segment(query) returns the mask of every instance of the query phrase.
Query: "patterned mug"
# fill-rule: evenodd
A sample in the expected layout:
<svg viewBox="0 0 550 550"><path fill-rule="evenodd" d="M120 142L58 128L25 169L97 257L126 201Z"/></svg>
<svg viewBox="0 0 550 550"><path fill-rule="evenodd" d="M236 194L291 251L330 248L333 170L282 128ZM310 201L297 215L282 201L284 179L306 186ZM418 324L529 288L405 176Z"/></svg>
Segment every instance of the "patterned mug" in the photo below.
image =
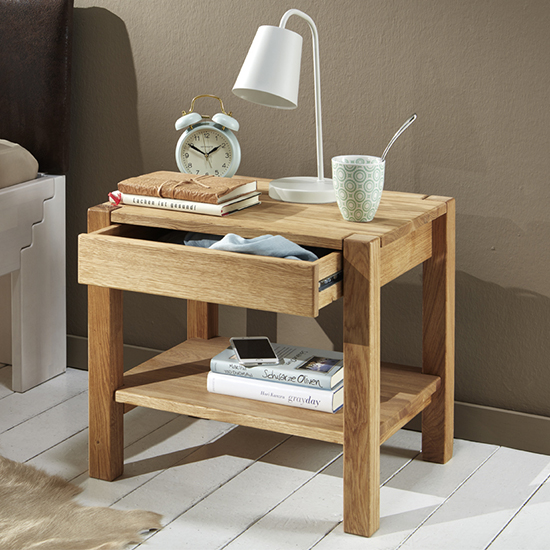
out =
<svg viewBox="0 0 550 550"><path fill-rule="evenodd" d="M333 183L337 202L343 218L348 221L359 222L368 222L373 219L379 206L384 183L385 161L379 157L359 155L344 155L332 158Z"/></svg>

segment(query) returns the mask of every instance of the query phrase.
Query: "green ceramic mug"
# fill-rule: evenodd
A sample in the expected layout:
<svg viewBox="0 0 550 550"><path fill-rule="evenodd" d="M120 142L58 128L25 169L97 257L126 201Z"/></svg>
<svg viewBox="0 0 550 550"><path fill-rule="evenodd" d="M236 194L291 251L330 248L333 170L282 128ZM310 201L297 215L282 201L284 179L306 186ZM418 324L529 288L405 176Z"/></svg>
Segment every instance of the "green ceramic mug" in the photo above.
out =
<svg viewBox="0 0 550 550"><path fill-rule="evenodd" d="M385 161L379 157L359 155L344 155L332 158L333 183L337 202L343 218L348 221L361 222L368 222L373 219L379 206L384 183Z"/></svg>

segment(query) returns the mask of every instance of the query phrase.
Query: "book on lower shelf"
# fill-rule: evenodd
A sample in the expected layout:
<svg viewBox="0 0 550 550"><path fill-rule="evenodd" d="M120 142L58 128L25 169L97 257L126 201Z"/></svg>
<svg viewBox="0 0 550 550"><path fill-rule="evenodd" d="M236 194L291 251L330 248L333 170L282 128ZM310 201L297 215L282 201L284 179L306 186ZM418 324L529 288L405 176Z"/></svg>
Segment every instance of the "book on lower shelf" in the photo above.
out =
<svg viewBox="0 0 550 550"><path fill-rule="evenodd" d="M278 404L332 413L336 412L343 407L343 380L331 390L311 388L289 384L233 376L210 371L207 377L207 391L214 393Z"/></svg>
<svg viewBox="0 0 550 550"><path fill-rule="evenodd" d="M227 178L208 175L193 175L184 173L168 171L159 171L126 179L118 183L117 190L124 194L149 196L167 199L174 199L213 204L220 204L257 190L257 181L249 178L237 177Z"/></svg>
<svg viewBox="0 0 550 550"><path fill-rule="evenodd" d="M272 343L273 347L280 360L279 364L273 365L261 365L246 367L239 363L231 346L215 356L210 363L210 369L215 372L234 376L295 385L312 388L327 389L332 389L344 378L343 352L321 350L312 348Z"/></svg>
<svg viewBox="0 0 550 550"><path fill-rule="evenodd" d="M178 199L169 199L160 197L129 194L117 190L109 193L109 200L112 204L119 205L119 204L162 209L218 216L224 216L233 212L245 209L260 203L260 192L254 192L243 195L223 203L217 204L190 201Z"/></svg>

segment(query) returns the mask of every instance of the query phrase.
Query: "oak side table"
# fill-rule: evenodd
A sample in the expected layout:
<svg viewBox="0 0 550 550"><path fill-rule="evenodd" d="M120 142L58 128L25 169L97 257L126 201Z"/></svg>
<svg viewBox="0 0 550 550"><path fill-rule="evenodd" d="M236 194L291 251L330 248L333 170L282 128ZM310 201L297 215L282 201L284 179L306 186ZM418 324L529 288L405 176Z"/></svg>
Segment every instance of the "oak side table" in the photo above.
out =
<svg viewBox="0 0 550 550"><path fill-rule="evenodd" d="M380 516L380 445L422 411L422 459L443 464L451 458L453 441L454 366L455 205L453 198L385 191L375 219L368 223L345 222L335 204L309 205L278 202L267 197L268 180L258 180L262 204L224 217L220 217L131 206L114 207L104 203L88 211L88 233L79 236L79 282L89 286L89 470L91 477L112 481L123 473L123 414L131 406L147 407L343 444L344 456L344 531L369 537L378 529ZM315 318L320 308L343 297L344 407L339 413L332 414L207 393L206 380L210 358L229 345L227 338L218 337L218 303ZM178 297L187 300L187 341L123 374L123 290ZM423 262L422 368L380 363L380 287ZM249 239L264 234L279 234L303 246L322 247L326 252L316 263L202 249L158 241L165 230L193 231L222 235L232 232Z"/></svg>

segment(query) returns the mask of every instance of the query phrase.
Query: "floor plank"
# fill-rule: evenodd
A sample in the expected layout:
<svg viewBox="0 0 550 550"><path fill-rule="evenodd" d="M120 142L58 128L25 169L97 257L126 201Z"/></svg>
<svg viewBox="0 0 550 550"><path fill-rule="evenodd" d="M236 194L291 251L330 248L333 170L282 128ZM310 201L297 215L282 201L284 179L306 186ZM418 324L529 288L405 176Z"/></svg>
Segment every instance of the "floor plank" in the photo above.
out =
<svg viewBox="0 0 550 550"><path fill-rule="evenodd" d="M177 468L180 462L194 464L203 471L195 473L194 468L190 468L190 475L185 474L183 480L200 491L200 497L218 487L216 475L210 473L210 463L203 461L194 454L198 452L198 456L212 452L217 453L219 449L218 437L232 426L218 422L201 421L201 433L194 435L187 431L182 432L186 442L184 452L177 451L174 463L166 464L166 457L150 458L137 462L137 470L128 465L123 476L112 483L82 476L74 481L85 489L82 498L82 502L89 505L100 506L113 505L117 508L126 509L143 507L146 501L149 508L163 515L163 524L167 523L180 514L191 504L187 505L188 500L195 501L198 497L183 484L180 476L181 468ZM253 458L242 458L230 455L224 462L226 475L231 477L247 466ZM263 443L259 440L256 452L263 453L281 440L272 439ZM234 436L231 429L228 435L228 441L238 440L241 430ZM213 435L212 430L218 432Z"/></svg>
<svg viewBox="0 0 550 550"><path fill-rule="evenodd" d="M45 411L87 390L88 386L88 377L85 371L70 369L65 375L57 376L46 384L42 384L34 388L32 392L18 393L11 392L0 400L0 433L4 432ZM0 372L8 369L0 369Z"/></svg>
<svg viewBox="0 0 550 550"><path fill-rule="evenodd" d="M343 480L343 460L341 456L334 461L253 525L226 547L229 550L243 550L251 548L262 548L262 550L276 550L280 548L311 548L342 522ZM400 431L383 445L381 451L381 485L418 455L420 444L420 434L414 432Z"/></svg>
<svg viewBox="0 0 550 550"><path fill-rule="evenodd" d="M19 395L11 391L11 367L0 366L0 455L33 465L83 486L82 504L153 510L163 515L163 528L133 548L156 550L188 548L210 550L225 548L232 550L340 550L432 550L547 550L550 539L550 457L543 455L455 439L455 454L446 466L421 461L419 433L401 430L381 446L381 528L369 539L346 534L342 531L342 446L157 411L137 408L125 415L125 474L111 483L88 478L87 372L68 369L67 373Z"/></svg>
<svg viewBox="0 0 550 550"><path fill-rule="evenodd" d="M0 439L0 453L7 458L21 462L25 462L88 427L88 415L87 411L88 405L87 393L81 393L43 412L3 433Z"/></svg>
<svg viewBox="0 0 550 550"><path fill-rule="evenodd" d="M548 521L550 517L550 484L547 480L537 491L529 501L525 504L514 518L496 538L490 546L490 550L547 550L550 546L550 522Z"/></svg>
<svg viewBox="0 0 550 550"><path fill-rule="evenodd" d="M536 490L538 485L532 483L540 476L541 471L547 471L550 461L550 457L501 447L456 491L402 547L403 550L441 550L436 541L446 540L446 550L462 550L466 548L473 550L486 548L500 531L515 515Z"/></svg>
<svg viewBox="0 0 550 550"><path fill-rule="evenodd" d="M51 474L58 475L69 481L87 473L88 467L88 427L30 460L29 463L46 471ZM147 410L137 408L127 413L124 429L124 439L126 447L144 438L154 438L156 430L162 430L162 427L172 422L176 423L182 417L178 415L161 411Z"/></svg>
<svg viewBox="0 0 550 550"><path fill-rule="evenodd" d="M498 447L459 440L455 442L454 456L447 464L443 465L425 462L418 457L411 461L384 485L381 490L381 517L380 528L369 540L345 534L341 524L329 534L315 548L319 550L331 550L335 548L345 548L351 550L373 549L382 550L397 548L423 524L435 510L439 508L456 489L498 449ZM441 546L441 538L437 542Z"/></svg>
<svg viewBox="0 0 550 550"><path fill-rule="evenodd" d="M342 446L295 437L291 437L245 469L238 476L234 476L217 490L191 508L186 514L178 517L140 547L145 549L188 548L220 548L226 545L311 478L315 473L340 455Z"/></svg>

